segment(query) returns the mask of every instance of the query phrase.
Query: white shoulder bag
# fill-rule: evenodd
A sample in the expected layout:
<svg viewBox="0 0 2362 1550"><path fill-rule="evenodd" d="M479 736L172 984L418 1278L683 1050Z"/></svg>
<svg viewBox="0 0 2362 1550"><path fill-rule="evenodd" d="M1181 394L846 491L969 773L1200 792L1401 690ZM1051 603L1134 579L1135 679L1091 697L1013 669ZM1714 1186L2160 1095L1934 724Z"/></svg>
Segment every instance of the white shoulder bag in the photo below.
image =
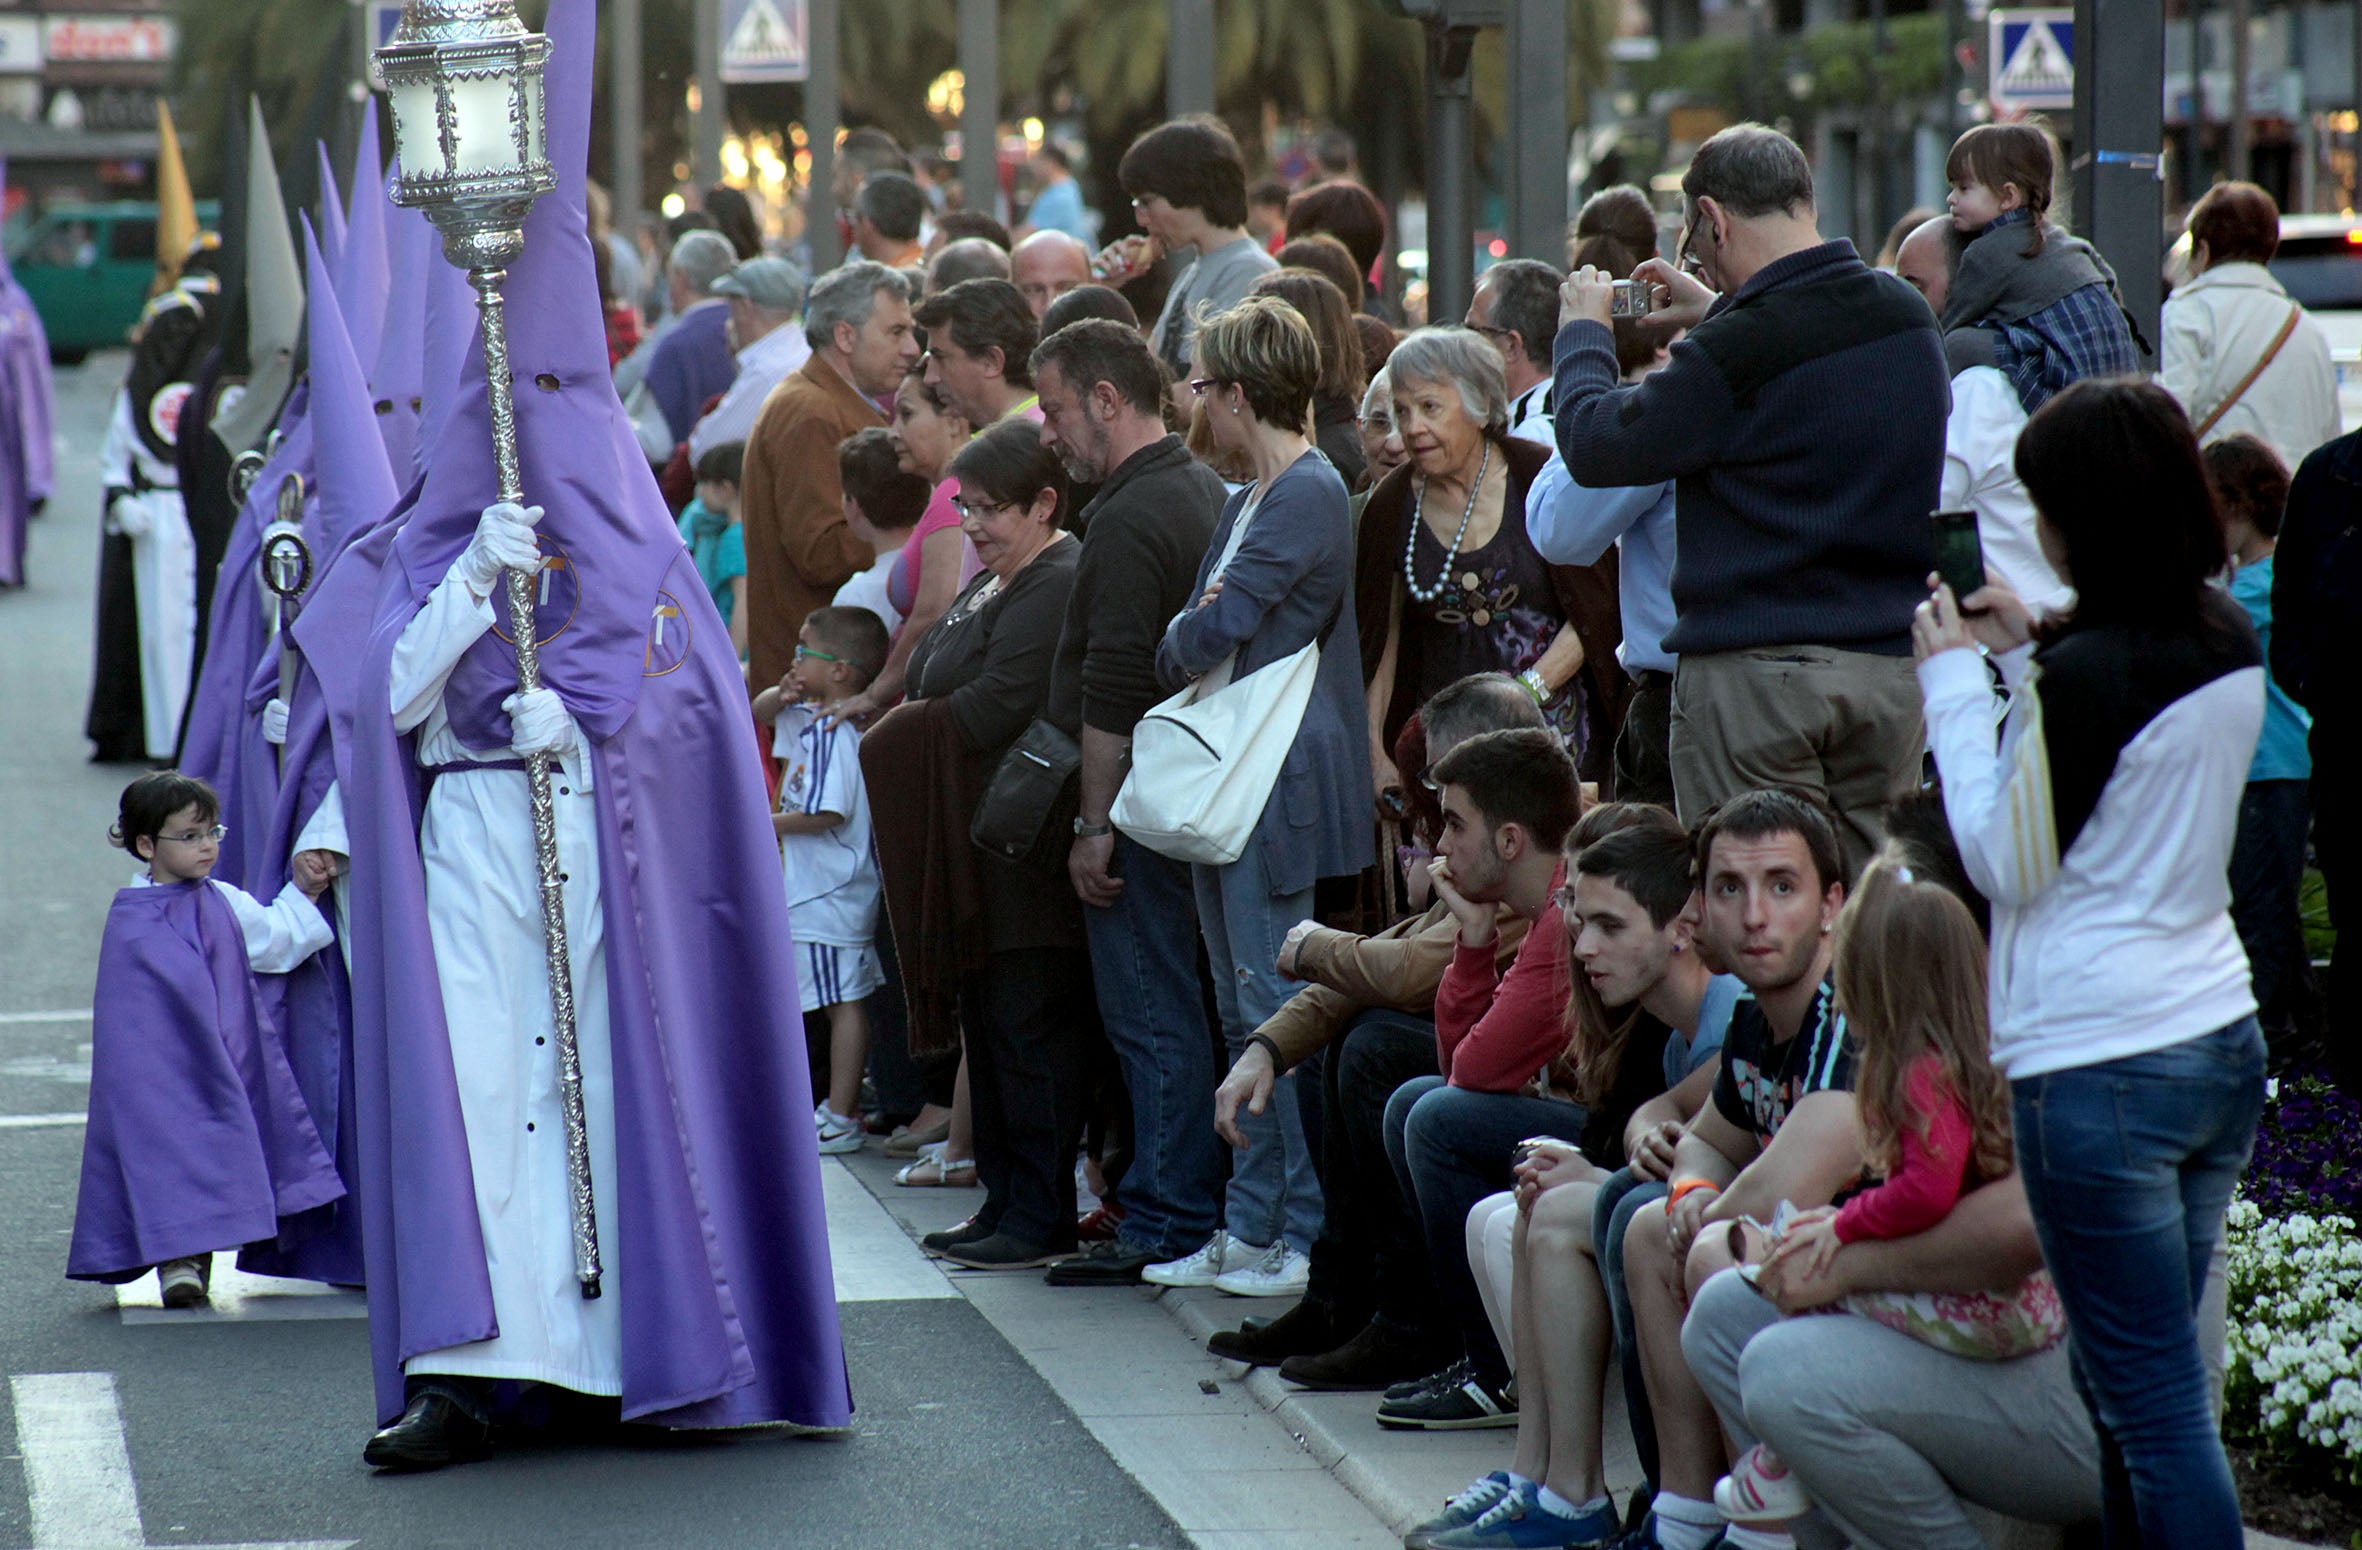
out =
<svg viewBox="0 0 2362 1550"><path fill-rule="evenodd" d="M1342 611L1343 600L1314 642L1237 680L1231 676L1235 655L1146 713L1133 731L1130 769L1111 808L1110 821L1139 844L1178 861L1228 866L1244 853L1267 806L1314 689L1323 648ZM1215 577L1235 553L1255 510L1251 505L1241 516Z"/></svg>

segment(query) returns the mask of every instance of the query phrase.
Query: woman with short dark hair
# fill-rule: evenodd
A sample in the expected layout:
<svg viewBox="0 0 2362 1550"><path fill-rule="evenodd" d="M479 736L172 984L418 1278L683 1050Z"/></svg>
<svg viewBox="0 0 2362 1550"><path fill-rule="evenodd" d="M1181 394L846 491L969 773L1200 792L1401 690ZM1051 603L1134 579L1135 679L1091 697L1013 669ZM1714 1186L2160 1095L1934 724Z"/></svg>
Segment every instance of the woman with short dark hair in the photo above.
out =
<svg viewBox="0 0 2362 1550"><path fill-rule="evenodd" d="M2209 188L2189 213L2190 277L2173 289L2162 314L2163 346L2158 380L2184 405L2205 444L2242 431L2259 435L2292 470L2312 449L2341 433L2335 366L2320 328L2266 267L2278 248L2280 213L2269 192L2252 183L2228 182Z"/></svg>
<svg viewBox="0 0 2362 1550"><path fill-rule="evenodd" d="M1348 301L1332 282L1310 269L1284 268L1257 279L1250 294L1276 296L1295 308L1312 328L1319 350L1321 370L1313 395L1314 441L1351 490L1361 488L1366 463L1357 427L1357 409L1367 383L1359 335L1353 327Z"/></svg>
<svg viewBox="0 0 2362 1550"><path fill-rule="evenodd" d="M1373 859L1372 831L1360 803L1369 781L1356 659L1351 536L1344 484L1306 438L1322 362L1312 328L1291 305L1275 297L1254 297L1208 320L1198 331L1189 382L1216 448L1247 469L1253 482L1230 497L1196 579L1197 600L1168 626L1157 654L1159 677L1173 690L1195 682L1209 692L1323 642L1314 691L1245 851L1229 865L1194 864L1192 880L1228 1056L1235 1062L1256 1030L1294 993L1276 967L1283 938L1311 912L1318 879L1356 874ZM1248 1147L1234 1159L1221 1228L1196 1254L1145 1269L1146 1280L1172 1286L1216 1285L1238 1295L1297 1295L1305 1289L1309 1247L1322 1221L1322 1197L1304 1130L1295 1072L1281 1077L1267 1109L1237 1117Z"/></svg>
<svg viewBox="0 0 2362 1550"><path fill-rule="evenodd" d="M908 659L908 698L863 738L862 758L876 821L881 872L910 1004L913 1053L930 1053L947 1041L954 1004L965 1048L977 1175L987 1194L975 1217L925 1240L926 1247L967 1268L995 1270L1039 1266L1075 1250L1077 1213L1072 1161L1082 1132L1087 1052L1096 1034L1096 1005L1077 901L1064 875L1062 846L1055 871L981 851L967 832L988 780L1010 748L1042 712L1080 548L1067 535L1068 477L1032 421L1005 420L969 441L949 461L963 527L985 566L919 642Z"/></svg>
<svg viewBox="0 0 2362 1550"><path fill-rule="evenodd" d="M2238 604L2212 583L2224 562L2224 536L2189 422L2164 388L2131 378L2080 381L2045 403L2020 434L2015 466L2036 507L2040 545L2077 600L2037 632L2023 602L1995 580L1962 600L1934 576L1913 625L1929 738L1942 776L1945 807L1969 877L1992 902L1991 1055L2012 1086L2018 1164L2044 1253L2068 1316L2079 1384L2100 1434L2108 1541L2165 1547L2239 1544L2239 1504L2216 1427L2195 1314L2232 1190L2247 1162L2262 1107L2265 1057L2248 964L2229 914L2227 875L2243 789L2265 710L2261 649Z"/></svg>

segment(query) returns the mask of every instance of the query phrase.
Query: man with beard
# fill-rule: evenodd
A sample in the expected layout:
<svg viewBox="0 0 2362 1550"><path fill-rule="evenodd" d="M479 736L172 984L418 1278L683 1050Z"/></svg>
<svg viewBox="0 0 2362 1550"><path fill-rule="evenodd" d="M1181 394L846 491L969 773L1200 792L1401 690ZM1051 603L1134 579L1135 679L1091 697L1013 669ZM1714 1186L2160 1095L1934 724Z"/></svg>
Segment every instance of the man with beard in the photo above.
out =
<svg viewBox="0 0 2362 1550"><path fill-rule="evenodd" d="M1136 1131L1134 1156L1116 1193L1125 1214L1116 1237L1049 1269L1052 1284L1138 1283L1143 1267L1192 1253L1215 1229L1223 1159L1204 1114L1217 1074L1198 976L1195 916L1188 868L1113 831L1108 812L1125 773L1133 725L1162 697L1153 659L1167 621L1185 605L1226 495L1219 479L1163 427L1163 374L1137 331L1107 320L1085 320L1059 331L1032 351L1031 366L1043 418L1042 435L1076 481L1101 487L1074 523L1085 535L1047 701L1048 718L1081 740L1080 800L1068 870L1084 912L1102 1015L1131 1099Z"/></svg>

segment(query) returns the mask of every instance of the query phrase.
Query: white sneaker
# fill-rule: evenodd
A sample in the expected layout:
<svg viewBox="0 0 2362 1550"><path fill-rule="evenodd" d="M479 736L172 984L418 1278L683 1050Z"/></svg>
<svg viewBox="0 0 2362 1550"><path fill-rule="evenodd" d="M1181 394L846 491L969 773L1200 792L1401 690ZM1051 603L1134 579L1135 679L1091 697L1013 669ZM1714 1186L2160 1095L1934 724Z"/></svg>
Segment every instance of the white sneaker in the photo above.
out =
<svg viewBox="0 0 2362 1550"><path fill-rule="evenodd" d="M1227 1261L1243 1261L1264 1251L1239 1242L1222 1229L1218 1229L1198 1252L1184 1258L1145 1267L1141 1274L1145 1282L1171 1287L1211 1287L1223 1272Z"/></svg>
<svg viewBox="0 0 2362 1550"><path fill-rule="evenodd" d="M865 1139L861 1121L837 1114L824 1099L813 1111L819 1151L823 1156L853 1153L861 1150Z"/></svg>
<svg viewBox="0 0 2362 1550"><path fill-rule="evenodd" d="M1246 1297L1301 1297L1308 1287L1309 1259L1282 1240L1275 1243L1259 1256L1217 1276L1213 1283L1218 1290L1231 1295Z"/></svg>
<svg viewBox="0 0 2362 1550"><path fill-rule="evenodd" d="M200 1306L209 1301L205 1271L209 1255L172 1260L159 1264L160 1301L165 1308L179 1309Z"/></svg>

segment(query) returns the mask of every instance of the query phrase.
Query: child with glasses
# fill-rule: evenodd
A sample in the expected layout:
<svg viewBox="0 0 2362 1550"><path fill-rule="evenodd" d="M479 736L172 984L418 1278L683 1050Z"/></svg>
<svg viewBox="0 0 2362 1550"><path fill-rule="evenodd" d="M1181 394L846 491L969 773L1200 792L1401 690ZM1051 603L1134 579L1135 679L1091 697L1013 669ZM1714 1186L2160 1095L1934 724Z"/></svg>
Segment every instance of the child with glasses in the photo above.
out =
<svg viewBox="0 0 2362 1550"><path fill-rule="evenodd" d="M884 665L891 646L883 620L867 609L830 606L806 616L788 675L756 697L753 715L774 725L773 751L781 763L779 806L772 821L780 843L804 1012L826 1011L830 1030L829 1091L813 1112L822 1154L858 1152L864 1139L858 1104L870 1039L865 999L884 983L874 943L881 897L855 726L830 714L837 705L865 688Z"/></svg>
<svg viewBox="0 0 2362 1550"><path fill-rule="evenodd" d="M157 1268L163 1305L183 1309L206 1301L213 1252L274 1239L284 1219L335 1201L345 1192L307 1109L277 1031L262 1007L254 975L286 973L335 940L317 903L341 860L330 851L301 851L292 860L293 881L268 905L210 877L224 834L217 795L203 781L165 770L140 777L123 792L110 840L147 866L113 901L102 941L93 1019L92 1081L78 1202L67 1271L70 1278L123 1284Z"/></svg>

